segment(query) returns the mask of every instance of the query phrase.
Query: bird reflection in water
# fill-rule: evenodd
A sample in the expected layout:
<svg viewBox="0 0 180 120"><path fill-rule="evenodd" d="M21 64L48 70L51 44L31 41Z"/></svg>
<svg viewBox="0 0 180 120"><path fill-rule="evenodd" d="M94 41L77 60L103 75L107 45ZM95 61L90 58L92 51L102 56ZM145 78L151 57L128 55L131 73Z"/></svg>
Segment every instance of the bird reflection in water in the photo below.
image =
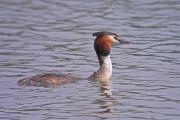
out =
<svg viewBox="0 0 180 120"><path fill-rule="evenodd" d="M110 99L114 99L113 95L112 94L112 84L111 80L107 80L103 81L100 81L100 89L102 94L106 96L106 97Z"/></svg>
<svg viewBox="0 0 180 120"><path fill-rule="evenodd" d="M101 94L103 97L101 100L96 100L95 103L98 104L99 104L100 108L104 110L101 110L103 111L97 112L101 114L102 113L109 113L114 112L114 108L117 102L115 99L115 98L112 94L112 84L111 80L107 80L105 81L101 81L99 82Z"/></svg>

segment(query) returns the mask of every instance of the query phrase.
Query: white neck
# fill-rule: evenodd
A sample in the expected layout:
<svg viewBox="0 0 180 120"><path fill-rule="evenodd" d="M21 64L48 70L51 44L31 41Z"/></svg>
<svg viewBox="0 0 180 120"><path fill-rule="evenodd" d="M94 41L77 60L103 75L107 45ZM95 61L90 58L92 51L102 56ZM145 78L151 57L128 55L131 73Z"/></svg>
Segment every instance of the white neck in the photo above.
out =
<svg viewBox="0 0 180 120"><path fill-rule="evenodd" d="M112 65L111 60L109 55L107 56L100 56L103 62L104 63L100 65L100 69L97 71L101 71L101 72L105 78L106 79L111 79L112 71Z"/></svg>
<svg viewBox="0 0 180 120"><path fill-rule="evenodd" d="M109 55L107 56L99 56L102 61L102 64L100 64L100 68L98 70L88 77L88 79L93 80L98 80L104 82L102 81L107 81L111 79L112 71L112 65L111 60Z"/></svg>

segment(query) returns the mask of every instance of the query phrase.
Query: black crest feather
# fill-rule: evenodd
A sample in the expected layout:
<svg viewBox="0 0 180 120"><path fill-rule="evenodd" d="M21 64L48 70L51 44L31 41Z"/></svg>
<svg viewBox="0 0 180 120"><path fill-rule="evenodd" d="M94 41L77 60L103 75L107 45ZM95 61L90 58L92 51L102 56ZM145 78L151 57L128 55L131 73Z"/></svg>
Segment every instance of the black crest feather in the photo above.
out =
<svg viewBox="0 0 180 120"><path fill-rule="evenodd" d="M97 36L108 35L112 35L119 36L116 34L111 32L107 32L105 31L103 32L96 32L91 35L93 36Z"/></svg>

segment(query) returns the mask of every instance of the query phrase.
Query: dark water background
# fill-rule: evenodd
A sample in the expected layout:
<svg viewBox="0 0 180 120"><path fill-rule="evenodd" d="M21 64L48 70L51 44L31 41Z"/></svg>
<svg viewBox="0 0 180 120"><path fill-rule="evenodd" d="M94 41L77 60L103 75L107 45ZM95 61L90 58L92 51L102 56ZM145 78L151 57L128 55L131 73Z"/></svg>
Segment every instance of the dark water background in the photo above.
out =
<svg viewBox="0 0 180 120"><path fill-rule="evenodd" d="M5 120L33 120L67 119L80 120L100 120L102 119L115 120L121 119L126 120L146 120L179 120L180 116L180 0L82 0L0 0L0 119ZM91 34L97 31L105 31L103 30L114 32L134 43L129 45L116 46L112 51L111 55L113 66L112 84L116 101L108 100L101 94L98 84L85 80L55 88L27 87L21 87L16 84L19 79L36 74L53 71L63 73L71 73L85 78L99 67L93 47L93 42L94 38ZM113 110L110 112L106 111L109 109Z"/></svg>

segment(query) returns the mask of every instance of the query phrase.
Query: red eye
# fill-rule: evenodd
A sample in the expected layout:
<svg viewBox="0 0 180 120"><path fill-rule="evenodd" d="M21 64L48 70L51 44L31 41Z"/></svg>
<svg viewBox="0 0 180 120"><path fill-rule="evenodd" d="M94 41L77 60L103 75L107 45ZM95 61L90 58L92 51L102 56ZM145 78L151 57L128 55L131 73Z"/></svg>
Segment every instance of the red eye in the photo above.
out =
<svg viewBox="0 0 180 120"><path fill-rule="evenodd" d="M118 37L115 36L114 39L119 40Z"/></svg>

